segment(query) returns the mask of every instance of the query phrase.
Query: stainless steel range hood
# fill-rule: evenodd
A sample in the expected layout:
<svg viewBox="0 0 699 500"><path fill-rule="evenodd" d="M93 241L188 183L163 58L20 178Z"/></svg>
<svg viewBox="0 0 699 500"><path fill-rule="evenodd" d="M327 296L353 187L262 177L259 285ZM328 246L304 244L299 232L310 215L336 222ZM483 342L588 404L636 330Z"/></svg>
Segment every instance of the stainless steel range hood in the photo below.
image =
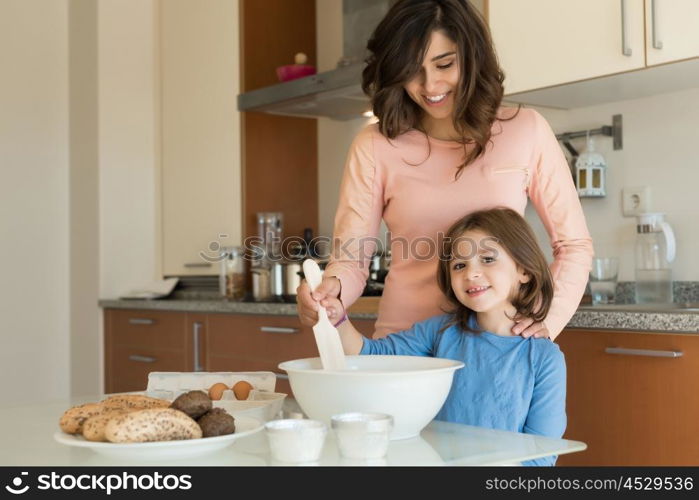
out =
<svg viewBox="0 0 699 500"><path fill-rule="evenodd" d="M377 24L395 0L343 0L343 56L336 69L299 79L246 92L238 96L238 110L243 111L253 111L292 116L311 117L327 117L339 120L356 119L371 108L368 97L361 91L361 75L364 65L366 43Z"/></svg>
<svg viewBox="0 0 699 500"><path fill-rule="evenodd" d="M356 119L371 108L368 97L363 93L360 84L364 63L355 64L318 74L248 92L238 96L238 110L243 111L254 111L282 115L308 117L327 117L340 120Z"/></svg>

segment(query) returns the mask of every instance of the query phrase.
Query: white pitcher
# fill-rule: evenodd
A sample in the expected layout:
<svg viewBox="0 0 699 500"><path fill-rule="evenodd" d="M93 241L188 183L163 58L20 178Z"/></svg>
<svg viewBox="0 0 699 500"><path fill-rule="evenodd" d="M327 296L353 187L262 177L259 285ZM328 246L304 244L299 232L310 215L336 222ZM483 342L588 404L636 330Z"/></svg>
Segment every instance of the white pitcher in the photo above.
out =
<svg viewBox="0 0 699 500"><path fill-rule="evenodd" d="M636 303L673 303L673 295L671 263L675 260L676 243L672 227L664 219L664 213L644 213L637 216L637 235L635 247L635 253Z"/></svg>

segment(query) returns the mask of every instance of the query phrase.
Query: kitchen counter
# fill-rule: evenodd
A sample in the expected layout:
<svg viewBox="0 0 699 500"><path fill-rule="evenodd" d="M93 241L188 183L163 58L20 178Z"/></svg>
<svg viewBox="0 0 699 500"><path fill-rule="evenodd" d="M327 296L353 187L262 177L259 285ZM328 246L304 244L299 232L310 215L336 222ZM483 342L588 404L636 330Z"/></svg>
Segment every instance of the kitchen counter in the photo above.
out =
<svg viewBox="0 0 699 500"><path fill-rule="evenodd" d="M238 439L225 449L195 458L174 460L162 459L156 462L135 462L104 457L84 448L69 447L55 441L52 435L59 430L58 421L63 412L71 406L101 399L101 396L0 408L0 466L74 466L159 465L182 466L197 465L228 466L251 466L284 465L271 460L264 430ZM450 423L433 421L423 431L419 437L390 442L387 458L379 461L364 462L339 458L332 431L329 431L319 465L412 465L416 466L439 465L510 465L525 460L547 456L571 453L586 449L585 443Z"/></svg>
<svg viewBox="0 0 699 500"><path fill-rule="evenodd" d="M672 308L666 307L639 306L635 304L621 305L613 306L581 306L568 323L569 328L645 331L669 333L699 333L699 308L683 307ZM99 304L101 308L135 309L189 312L297 316L296 303L269 303L235 302L220 300L166 300L101 300ZM349 317L359 319L375 319L379 297L364 297L349 309Z"/></svg>

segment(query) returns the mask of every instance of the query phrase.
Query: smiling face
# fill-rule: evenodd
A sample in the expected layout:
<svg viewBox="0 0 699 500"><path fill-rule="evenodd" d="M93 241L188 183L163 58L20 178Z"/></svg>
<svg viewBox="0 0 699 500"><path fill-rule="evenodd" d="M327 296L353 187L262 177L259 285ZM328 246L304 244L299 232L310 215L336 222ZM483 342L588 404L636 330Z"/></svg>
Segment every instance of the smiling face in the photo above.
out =
<svg viewBox="0 0 699 500"><path fill-rule="evenodd" d="M463 233L453 247L453 257L449 264L449 271L452 290L460 303L479 314L494 314L498 316L505 311L510 316L514 310L511 302L522 283L528 282L530 278L494 238L479 230L470 230Z"/></svg>
<svg viewBox="0 0 699 500"><path fill-rule="evenodd" d="M452 116L454 109L454 95L458 85L460 74L457 57L457 47L454 41L449 38L441 31L433 31L431 36L421 69L415 76L404 85L405 90L410 97L424 112L423 125L428 132L433 129L441 127L452 127Z"/></svg>

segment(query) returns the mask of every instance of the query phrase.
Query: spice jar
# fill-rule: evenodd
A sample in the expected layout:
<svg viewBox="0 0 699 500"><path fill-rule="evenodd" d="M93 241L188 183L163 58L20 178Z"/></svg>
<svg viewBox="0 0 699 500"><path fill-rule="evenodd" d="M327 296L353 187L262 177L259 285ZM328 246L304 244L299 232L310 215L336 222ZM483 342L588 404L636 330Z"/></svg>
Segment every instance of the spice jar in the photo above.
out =
<svg viewBox="0 0 699 500"><path fill-rule="evenodd" d="M220 293L228 299L239 301L245 297L245 269L243 255L244 255L242 247L222 247L222 253L220 283Z"/></svg>
<svg viewBox="0 0 699 500"><path fill-rule="evenodd" d="M251 269L252 279L252 290L253 300L258 301L267 301L272 299L272 295L270 271L268 268L259 267Z"/></svg>

